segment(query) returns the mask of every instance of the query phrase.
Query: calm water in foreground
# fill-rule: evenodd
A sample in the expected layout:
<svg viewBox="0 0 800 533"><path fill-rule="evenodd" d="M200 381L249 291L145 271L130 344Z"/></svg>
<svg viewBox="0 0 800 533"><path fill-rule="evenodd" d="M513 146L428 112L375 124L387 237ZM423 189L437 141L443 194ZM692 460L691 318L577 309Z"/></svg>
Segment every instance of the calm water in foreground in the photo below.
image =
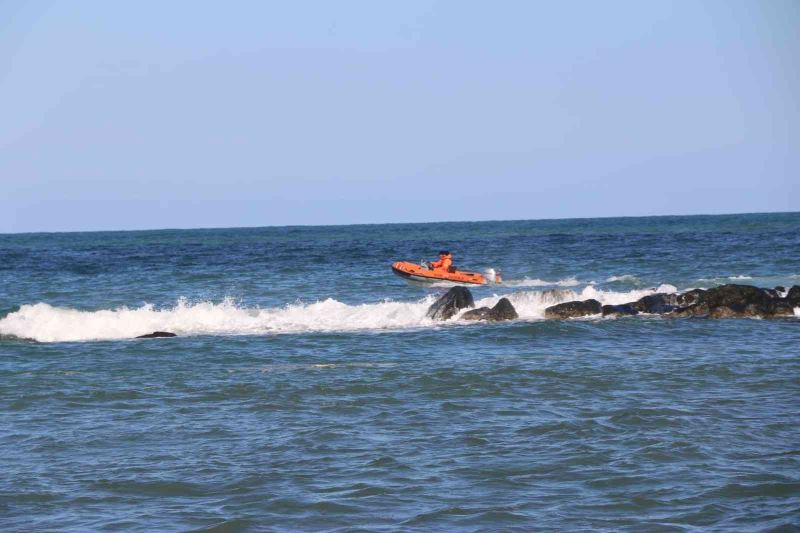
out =
<svg viewBox="0 0 800 533"><path fill-rule="evenodd" d="M740 283L768 286L800 284L800 214L789 214L363 226L18 235L0 235L0 530L258 531L263 530L636 530L679 531L791 529L800 525L800 317L773 320L632 318L543 321L544 308L557 302L594 297L606 303L623 303L653 292ZM504 324L431 323L423 314L441 289L412 287L390 273L390 261L431 259L442 246L453 250L457 266L501 269L508 283L473 291L486 305L508 295L521 319ZM174 339L130 340L155 329L176 332Z"/></svg>

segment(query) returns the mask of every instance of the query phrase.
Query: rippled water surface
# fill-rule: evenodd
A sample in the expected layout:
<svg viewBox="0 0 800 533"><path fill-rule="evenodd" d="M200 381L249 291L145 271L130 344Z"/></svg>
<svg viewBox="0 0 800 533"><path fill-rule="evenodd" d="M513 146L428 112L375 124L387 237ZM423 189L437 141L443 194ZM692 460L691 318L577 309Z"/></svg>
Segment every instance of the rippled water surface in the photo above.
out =
<svg viewBox="0 0 800 533"><path fill-rule="evenodd" d="M656 317L544 321L543 308L566 299L591 297L617 304L648 294L735 282L766 286L800 284L800 214L658 218L0 236L0 530L381 530L764 530L800 528L800 319L668 319ZM488 304L508 295L522 318L503 324L432 323L424 311L441 289L411 288L389 271L391 260L431 258L440 247L452 248L461 267L502 269L507 284L474 290L476 299ZM131 340L156 329L178 333L173 339Z"/></svg>

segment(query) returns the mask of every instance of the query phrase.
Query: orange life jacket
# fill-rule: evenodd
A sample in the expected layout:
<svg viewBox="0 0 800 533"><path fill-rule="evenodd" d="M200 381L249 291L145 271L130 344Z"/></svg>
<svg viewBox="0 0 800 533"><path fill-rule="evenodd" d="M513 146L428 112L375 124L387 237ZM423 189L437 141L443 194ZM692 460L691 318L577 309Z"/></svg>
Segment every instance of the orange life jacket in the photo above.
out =
<svg viewBox="0 0 800 533"><path fill-rule="evenodd" d="M443 255L445 256L440 256L440 260L435 262L431 263L432 267L436 270L442 270L447 271L452 264L452 255Z"/></svg>

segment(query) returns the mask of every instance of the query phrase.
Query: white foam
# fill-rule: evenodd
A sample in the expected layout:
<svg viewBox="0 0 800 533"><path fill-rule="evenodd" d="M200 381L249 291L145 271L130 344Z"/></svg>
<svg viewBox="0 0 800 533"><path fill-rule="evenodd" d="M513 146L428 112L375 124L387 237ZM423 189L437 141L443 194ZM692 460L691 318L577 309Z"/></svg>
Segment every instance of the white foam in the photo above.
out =
<svg viewBox="0 0 800 533"><path fill-rule="evenodd" d="M625 274L620 276L611 276L605 280L608 282L623 282L636 283L641 282L637 276L628 274Z"/></svg>
<svg viewBox="0 0 800 533"><path fill-rule="evenodd" d="M417 302L387 302L359 305L349 305L330 299L310 304L298 304L277 308L245 308L228 299L220 303L205 302L192 303L182 300L171 308L161 309L148 305L133 309L125 307L112 310L86 311L57 307L44 303L21 306L20 310L0 319L0 333L45 342L127 339L155 331L169 331L179 335L220 334L255 334L394 329L426 326L435 324L424 315L434 298L430 296Z"/></svg>
<svg viewBox="0 0 800 533"><path fill-rule="evenodd" d="M520 280L505 280L502 285L509 287L551 287L555 286L562 287L572 287L582 284L578 280L573 277L571 277L555 281L548 281L535 278L533 279L526 277Z"/></svg>
<svg viewBox="0 0 800 533"><path fill-rule="evenodd" d="M732 275L728 276L723 276L708 278L700 278L696 281L705 282L714 282L716 283L723 282L726 280L750 280L755 279L751 276L747 275Z"/></svg>
<svg viewBox="0 0 800 533"><path fill-rule="evenodd" d="M159 309L151 305L134 308L122 307L117 309L89 311L54 306L44 303L25 305L0 320L0 334L48 342L128 339L155 331L169 331L181 336L200 335L263 335L284 333L391 330L440 326L442 322L434 322L424 315L436 296L430 295L412 303L387 301L360 305L350 305L331 299L309 304L295 304L273 308L245 307L228 298L220 303L178 301L173 307ZM604 291L590 285L579 291L568 289L554 289L542 291L523 291L502 295L498 294L476 301L476 306L494 306L502 296L508 297L523 320L543 320L546 307L567 301L594 298L605 304L627 303L657 292L676 292L676 287L662 284L657 288L622 292Z"/></svg>

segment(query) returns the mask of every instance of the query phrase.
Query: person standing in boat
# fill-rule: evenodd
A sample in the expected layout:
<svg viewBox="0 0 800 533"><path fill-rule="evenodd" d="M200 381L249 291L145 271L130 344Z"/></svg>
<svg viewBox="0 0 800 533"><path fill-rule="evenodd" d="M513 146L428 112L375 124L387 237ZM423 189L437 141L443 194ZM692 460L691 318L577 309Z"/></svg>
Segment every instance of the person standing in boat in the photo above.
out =
<svg viewBox="0 0 800 533"><path fill-rule="evenodd" d="M430 263L431 269L447 272L449 272L452 265L452 254L448 251L444 250L439 252L439 260L434 262Z"/></svg>

